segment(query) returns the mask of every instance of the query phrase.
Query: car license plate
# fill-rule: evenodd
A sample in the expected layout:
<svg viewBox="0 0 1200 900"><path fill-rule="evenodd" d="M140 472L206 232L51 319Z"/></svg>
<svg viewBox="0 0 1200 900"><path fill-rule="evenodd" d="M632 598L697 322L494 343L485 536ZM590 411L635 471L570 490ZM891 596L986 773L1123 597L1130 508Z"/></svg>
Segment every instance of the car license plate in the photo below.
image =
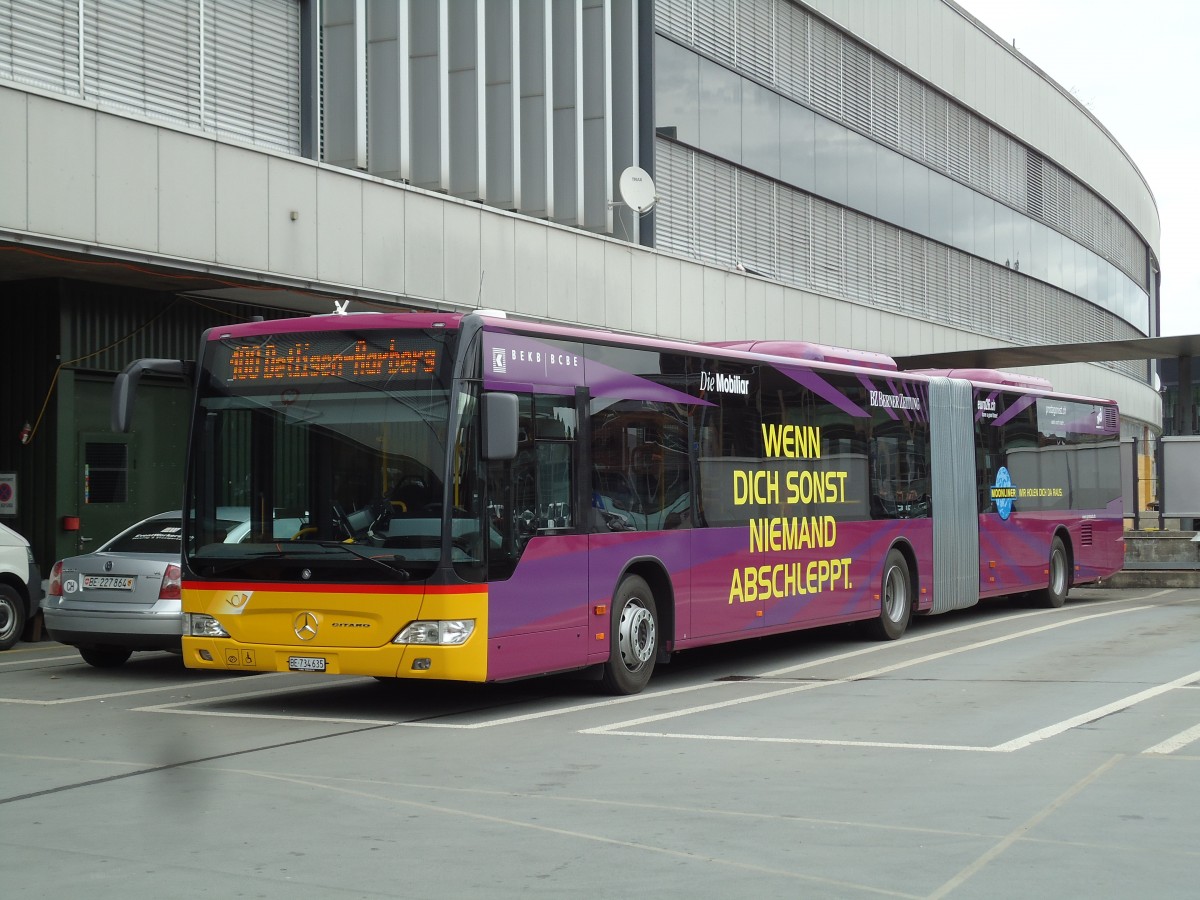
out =
<svg viewBox="0 0 1200 900"><path fill-rule="evenodd" d="M326 661L324 658L312 657L302 657L292 656L288 658L288 665L290 670L295 671L325 672L326 668Z"/></svg>
<svg viewBox="0 0 1200 900"><path fill-rule="evenodd" d="M135 585L135 578L130 576L107 576L85 575L83 579L83 589L132 590Z"/></svg>

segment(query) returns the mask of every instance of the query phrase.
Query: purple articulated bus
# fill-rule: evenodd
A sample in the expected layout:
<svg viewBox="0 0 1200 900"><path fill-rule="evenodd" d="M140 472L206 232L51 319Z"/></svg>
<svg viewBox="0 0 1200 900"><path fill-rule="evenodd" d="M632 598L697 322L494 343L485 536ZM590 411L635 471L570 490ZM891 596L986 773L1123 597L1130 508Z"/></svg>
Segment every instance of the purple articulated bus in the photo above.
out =
<svg viewBox="0 0 1200 900"><path fill-rule="evenodd" d="M571 670L594 672L612 693L637 693L673 651L854 620L879 639L899 639L913 615L942 613L1003 595L1031 595L1059 607L1073 584L1099 581L1123 565L1118 410L1112 402L1055 394L1045 380L984 370L902 372L884 355L793 342L687 343L522 321L482 312L463 315L365 313L255 322L206 331L198 362L140 360L117 380L113 427L127 430L139 373L169 370L194 376L183 560L184 660L192 668L324 672L392 678L498 681ZM219 527L228 508L248 509L250 533L233 543Z"/></svg>

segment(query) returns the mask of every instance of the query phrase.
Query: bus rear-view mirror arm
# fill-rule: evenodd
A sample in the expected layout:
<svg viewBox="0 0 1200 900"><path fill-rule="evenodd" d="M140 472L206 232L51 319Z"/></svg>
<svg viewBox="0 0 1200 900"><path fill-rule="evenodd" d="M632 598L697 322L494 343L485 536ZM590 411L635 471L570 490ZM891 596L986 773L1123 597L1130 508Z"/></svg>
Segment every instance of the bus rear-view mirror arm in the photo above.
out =
<svg viewBox="0 0 1200 900"><path fill-rule="evenodd" d="M486 460L513 460L517 455L519 426L519 406L517 394L498 392L487 392L482 395L483 404L482 408L484 447L484 456Z"/></svg>
<svg viewBox="0 0 1200 900"><path fill-rule="evenodd" d="M132 422L134 399L138 384L143 374L148 373L159 375L177 377L190 380L195 372L195 363L187 360L146 358L137 360L129 364L116 378L113 388L111 411L111 427L114 432L127 433L131 430Z"/></svg>

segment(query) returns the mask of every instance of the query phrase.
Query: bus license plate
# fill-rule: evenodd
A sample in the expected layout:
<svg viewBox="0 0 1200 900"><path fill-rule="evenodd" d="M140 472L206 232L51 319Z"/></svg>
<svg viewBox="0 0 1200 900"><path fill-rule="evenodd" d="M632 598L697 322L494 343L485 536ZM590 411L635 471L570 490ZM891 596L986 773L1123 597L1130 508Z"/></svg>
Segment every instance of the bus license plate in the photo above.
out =
<svg viewBox="0 0 1200 900"><path fill-rule="evenodd" d="M289 669L293 671L318 672L324 672L326 669L326 661L324 658L291 656L288 660Z"/></svg>

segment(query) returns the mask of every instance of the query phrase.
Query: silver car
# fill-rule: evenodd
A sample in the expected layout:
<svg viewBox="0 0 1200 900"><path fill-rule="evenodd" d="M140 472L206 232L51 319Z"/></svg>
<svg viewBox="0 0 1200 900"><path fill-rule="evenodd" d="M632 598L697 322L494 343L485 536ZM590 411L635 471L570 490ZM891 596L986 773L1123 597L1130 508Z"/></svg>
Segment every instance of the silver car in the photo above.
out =
<svg viewBox="0 0 1200 900"><path fill-rule="evenodd" d="M179 510L152 516L123 531L93 552L61 560L53 566L42 607L46 631L53 640L77 647L84 660L94 667L109 668L123 665L135 650L181 651L181 552L182 518ZM230 543L245 539L249 534L249 510L227 509L221 523ZM294 536L302 525L299 519L277 519L274 526L276 536Z"/></svg>

